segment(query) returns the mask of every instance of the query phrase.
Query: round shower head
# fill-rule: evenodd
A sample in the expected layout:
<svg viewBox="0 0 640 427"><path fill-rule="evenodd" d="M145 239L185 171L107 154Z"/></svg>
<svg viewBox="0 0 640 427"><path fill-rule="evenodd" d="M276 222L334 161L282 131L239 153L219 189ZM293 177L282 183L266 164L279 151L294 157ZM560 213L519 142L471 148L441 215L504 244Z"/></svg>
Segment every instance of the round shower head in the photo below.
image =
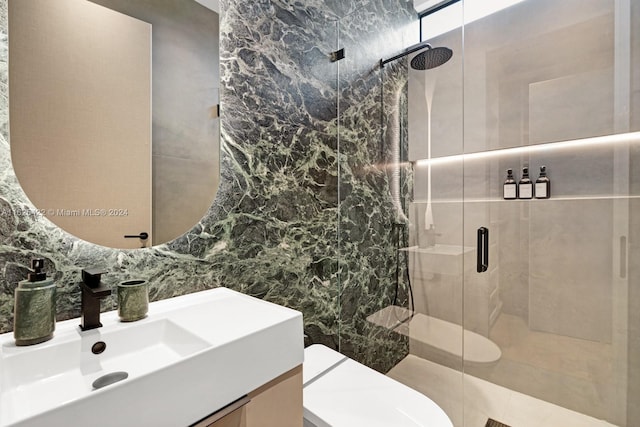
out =
<svg viewBox="0 0 640 427"><path fill-rule="evenodd" d="M440 47L432 48L428 45L426 50L415 56L411 61L411 68L418 70L425 70L437 67L447 62L451 58L453 54L452 50L446 47Z"/></svg>

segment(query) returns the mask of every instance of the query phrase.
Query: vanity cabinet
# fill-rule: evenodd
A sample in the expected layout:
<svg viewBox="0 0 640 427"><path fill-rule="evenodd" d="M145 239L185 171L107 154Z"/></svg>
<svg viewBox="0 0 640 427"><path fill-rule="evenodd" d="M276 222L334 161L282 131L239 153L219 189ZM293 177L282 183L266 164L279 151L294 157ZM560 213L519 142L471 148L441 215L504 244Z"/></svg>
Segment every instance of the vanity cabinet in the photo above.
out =
<svg viewBox="0 0 640 427"><path fill-rule="evenodd" d="M278 377L248 394L247 396L216 412L191 427L302 427L303 421L302 376L302 366L299 366Z"/></svg>

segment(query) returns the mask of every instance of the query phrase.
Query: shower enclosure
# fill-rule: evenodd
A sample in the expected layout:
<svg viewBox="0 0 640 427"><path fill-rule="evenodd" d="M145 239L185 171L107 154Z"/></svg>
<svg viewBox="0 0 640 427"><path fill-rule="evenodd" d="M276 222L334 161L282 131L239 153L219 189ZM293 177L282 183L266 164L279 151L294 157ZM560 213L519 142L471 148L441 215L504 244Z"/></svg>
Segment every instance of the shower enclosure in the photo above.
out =
<svg viewBox="0 0 640 427"><path fill-rule="evenodd" d="M454 55L439 67L416 71L408 64L420 51L387 63L379 70L383 128L381 148L386 165L393 218L388 228L397 236L397 246L386 252L395 264L395 295L375 311L348 313L376 330L398 339L395 362L387 374L428 395L446 411L456 426L481 427L495 421L514 426L640 425L640 208L640 4L631 0L540 0L500 1L465 0L441 2L421 19L420 40L406 38L405 47L421 42L451 49ZM502 191L507 169L513 169L517 182L527 167L535 187L532 196L505 201ZM536 198L535 183L543 165L551 181L549 198ZM341 254L348 260L349 237L340 233ZM348 227L349 207L340 206L341 226ZM354 284L343 281L341 292Z"/></svg>

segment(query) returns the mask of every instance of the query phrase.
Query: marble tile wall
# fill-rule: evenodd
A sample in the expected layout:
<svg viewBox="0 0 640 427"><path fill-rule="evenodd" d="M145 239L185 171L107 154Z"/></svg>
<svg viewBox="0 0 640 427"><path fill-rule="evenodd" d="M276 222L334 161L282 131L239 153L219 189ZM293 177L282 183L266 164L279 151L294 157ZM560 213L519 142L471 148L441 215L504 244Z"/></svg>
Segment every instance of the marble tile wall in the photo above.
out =
<svg viewBox="0 0 640 427"><path fill-rule="evenodd" d="M345 47L346 58L339 62L339 94L340 190L339 225L340 263L341 351L383 371L388 370L406 354L397 350L395 340L404 340L399 335L367 322L366 317L393 303L397 273L400 298L396 305L405 305L404 265L400 264L400 273L395 268L403 261L396 257L398 246L407 230L393 225L398 223L398 215L390 198L384 199L378 195L389 193L389 175L393 166L391 159L392 135L367 118L377 117L387 124L392 120L392 113L406 98L406 62L401 61L379 70L379 60L394 55L405 47L416 42L403 27L413 24L417 28L411 3L377 1L364 8L358 8L339 20L340 47ZM406 196L411 174L403 168L401 187L401 194ZM406 132L406 109L403 114L395 119L401 121L400 128ZM399 142L406 154L406 140L401 133ZM387 366L380 364L380 360L395 361Z"/></svg>
<svg viewBox="0 0 640 427"><path fill-rule="evenodd" d="M263 0L252 2L223 0L220 28L221 98L221 180L217 195L206 215L188 233L166 244L139 250L114 250L80 241L32 213L34 209L16 181L11 165L7 110L7 0L0 0L0 269L0 332L12 329L13 291L33 256L47 258L47 271L58 283L58 320L79 316L79 274L82 267L101 266L109 271L104 280L112 284L135 276L150 280L152 301L220 286L224 286L303 311L309 341L341 347L347 354L384 372L406 353L406 342L368 325L364 317L390 302L395 284L395 244L392 224L395 214L390 200L385 160L389 152L382 142L380 96L392 96L382 90L382 76L377 64L380 57L394 54L404 47L402 36L406 26L416 21L409 2L388 0L334 1ZM402 88L402 74L392 67L385 71L388 87ZM327 58L339 46L346 48L347 59L333 64ZM105 310L113 307L113 301L106 302Z"/></svg>

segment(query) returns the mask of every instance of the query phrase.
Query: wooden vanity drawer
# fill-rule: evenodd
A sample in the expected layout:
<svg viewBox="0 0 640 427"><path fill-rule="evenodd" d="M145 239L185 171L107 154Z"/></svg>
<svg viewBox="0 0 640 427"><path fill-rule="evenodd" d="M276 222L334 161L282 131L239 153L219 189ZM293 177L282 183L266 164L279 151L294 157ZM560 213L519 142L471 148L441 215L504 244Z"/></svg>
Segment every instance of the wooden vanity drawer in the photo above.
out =
<svg viewBox="0 0 640 427"><path fill-rule="evenodd" d="M302 366L298 366L292 370L278 377L248 394L244 397L193 425L192 427L301 427L303 423L302 380Z"/></svg>

